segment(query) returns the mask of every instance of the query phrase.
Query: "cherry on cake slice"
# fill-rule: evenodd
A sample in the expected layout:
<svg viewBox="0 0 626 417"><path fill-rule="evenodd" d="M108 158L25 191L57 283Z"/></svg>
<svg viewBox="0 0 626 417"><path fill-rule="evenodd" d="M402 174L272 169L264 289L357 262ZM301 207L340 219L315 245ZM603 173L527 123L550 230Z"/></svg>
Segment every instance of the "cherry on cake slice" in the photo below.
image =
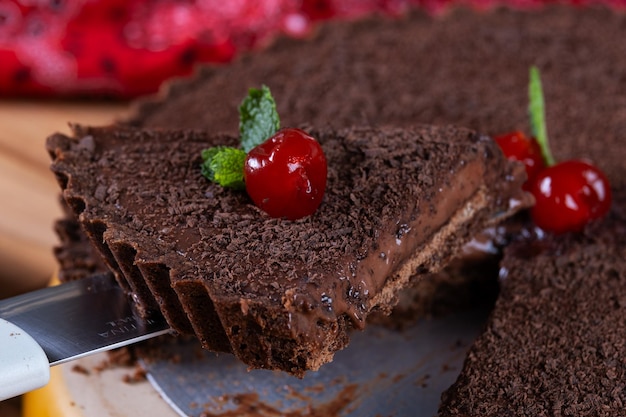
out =
<svg viewBox="0 0 626 417"><path fill-rule="evenodd" d="M484 332L472 346L458 380L442 395L441 416L554 416L610 416L623 415L626 398L624 383L626 376L626 344L624 338L626 330L626 188L615 189L612 211L603 219L587 226L583 232L548 236L543 239L517 242L506 249L502 265L501 292Z"/></svg>
<svg viewBox="0 0 626 417"><path fill-rule="evenodd" d="M63 191L63 198L120 283L147 314L158 309L178 333L196 335L207 350L231 352L252 368L280 369L299 376L332 360L333 354L348 344L350 329L363 329L367 315L374 311L390 311L400 290L408 285L409 278L439 271L473 235L529 205L529 196L520 190L525 177L524 167L506 160L494 141L471 130L455 127L418 126L404 129L396 128L353 127L338 131L310 129L309 133L320 142L329 166L324 200L314 214L294 221L270 217L253 204L245 191L222 188L201 175L201 150L215 145L237 146L237 137L187 130L144 130L114 127L100 128L73 126L73 137L57 134L50 137L46 146L53 160L52 168Z"/></svg>

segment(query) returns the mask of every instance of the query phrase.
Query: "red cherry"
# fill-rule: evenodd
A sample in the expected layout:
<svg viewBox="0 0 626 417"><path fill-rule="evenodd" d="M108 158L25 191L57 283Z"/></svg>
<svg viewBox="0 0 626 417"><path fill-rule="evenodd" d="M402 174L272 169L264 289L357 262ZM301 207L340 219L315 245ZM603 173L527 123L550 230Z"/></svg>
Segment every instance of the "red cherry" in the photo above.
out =
<svg viewBox="0 0 626 417"><path fill-rule="evenodd" d="M320 206L325 191L327 174L327 165L325 156L319 143L305 132L299 129L287 128L279 131L273 136L248 152L244 167L244 177L247 191L254 203L272 217L284 217L293 220L310 215Z"/></svg>
<svg viewBox="0 0 626 417"><path fill-rule="evenodd" d="M545 230L560 233L571 231L580 231L588 221L604 216L609 210L611 203L611 192L608 180L604 173L594 166L584 161L578 160L570 160L548 167L538 174L530 184L530 191L536 199L536 204L531 210L532 217L536 225Z"/></svg>
<svg viewBox="0 0 626 417"><path fill-rule="evenodd" d="M540 146L534 138L530 138L520 131L515 131L495 137L494 139L508 159L520 161L525 165L527 176L527 181L524 185L524 189L528 190L528 184L540 171L544 169L546 165L543 159Z"/></svg>

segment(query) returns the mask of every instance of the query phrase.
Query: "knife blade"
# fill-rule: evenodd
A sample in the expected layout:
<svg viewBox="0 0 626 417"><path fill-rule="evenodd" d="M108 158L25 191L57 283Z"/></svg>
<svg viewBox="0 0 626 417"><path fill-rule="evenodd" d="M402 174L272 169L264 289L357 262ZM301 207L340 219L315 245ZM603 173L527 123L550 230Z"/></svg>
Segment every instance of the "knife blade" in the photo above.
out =
<svg viewBox="0 0 626 417"><path fill-rule="evenodd" d="M156 315L145 318L138 314L128 296L116 282L111 274L99 274L83 279L34 291L0 301L0 369L0 400L7 399L47 384L49 377L49 367L92 354L128 345L171 332L170 328L162 316Z"/></svg>

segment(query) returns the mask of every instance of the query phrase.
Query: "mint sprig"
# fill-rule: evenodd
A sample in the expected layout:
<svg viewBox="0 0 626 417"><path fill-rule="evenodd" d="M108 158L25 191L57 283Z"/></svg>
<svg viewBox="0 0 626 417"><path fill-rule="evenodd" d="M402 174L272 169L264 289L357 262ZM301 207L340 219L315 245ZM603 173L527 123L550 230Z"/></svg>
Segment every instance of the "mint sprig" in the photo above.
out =
<svg viewBox="0 0 626 417"><path fill-rule="evenodd" d="M260 144L275 133L280 127L280 122L275 102L268 87L264 85L260 89L250 88L247 96L239 107L240 121L239 129L242 147L246 153L256 146Z"/></svg>
<svg viewBox="0 0 626 417"><path fill-rule="evenodd" d="M269 138L280 128L280 122L275 102L268 87L264 85L260 89L250 88L247 96L242 102L239 108L239 116L240 122L239 126L240 138L242 148L220 146L204 149L201 154L203 161L201 168L202 174L208 179L222 186L237 189L245 189L244 174L244 165L246 156L249 151Z"/></svg>
<svg viewBox="0 0 626 417"><path fill-rule="evenodd" d="M555 160L551 153L548 139L545 115L545 107L544 98L541 80L538 68L532 65L529 72L529 105L528 109L532 134L537 141L541 149L543 159L547 166L554 166Z"/></svg>
<svg viewBox="0 0 626 417"><path fill-rule="evenodd" d="M245 187L243 172L246 154L243 150L231 147L220 146L206 149L203 150L201 155L203 160L201 167L202 173L208 179L222 186L237 189L244 189Z"/></svg>

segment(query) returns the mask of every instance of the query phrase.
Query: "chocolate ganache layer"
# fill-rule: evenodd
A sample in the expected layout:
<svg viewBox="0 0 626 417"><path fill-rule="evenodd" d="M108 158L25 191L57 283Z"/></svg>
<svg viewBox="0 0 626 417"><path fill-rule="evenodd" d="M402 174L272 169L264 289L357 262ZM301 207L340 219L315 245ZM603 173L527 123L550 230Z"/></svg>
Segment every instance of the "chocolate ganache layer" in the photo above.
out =
<svg viewBox="0 0 626 417"><path fill-rule="evenodd" d="M522 165L507 161L493 141L472 131L456 127L362 128L311 131L322 145L328 161L328 184L322 205L312 216L296 221L270 218L254 206L244 192L225 189L203 178L200 171L200 150L215 145L237 145L236 137L196 131L146 130L74 126L74 138L59 134L50 137L47 144L65 200L122 285L132 294L146 312L159 309L177 332L196 334L206 349L232 352L251 367L277 369L300 375L331 360L334 352L348 344L350 328L362 328L369 312L389 309L396 302L396 293L408 284L409 278L439 271L475 233L532 203L520 187L526 176Z"/></svg>

